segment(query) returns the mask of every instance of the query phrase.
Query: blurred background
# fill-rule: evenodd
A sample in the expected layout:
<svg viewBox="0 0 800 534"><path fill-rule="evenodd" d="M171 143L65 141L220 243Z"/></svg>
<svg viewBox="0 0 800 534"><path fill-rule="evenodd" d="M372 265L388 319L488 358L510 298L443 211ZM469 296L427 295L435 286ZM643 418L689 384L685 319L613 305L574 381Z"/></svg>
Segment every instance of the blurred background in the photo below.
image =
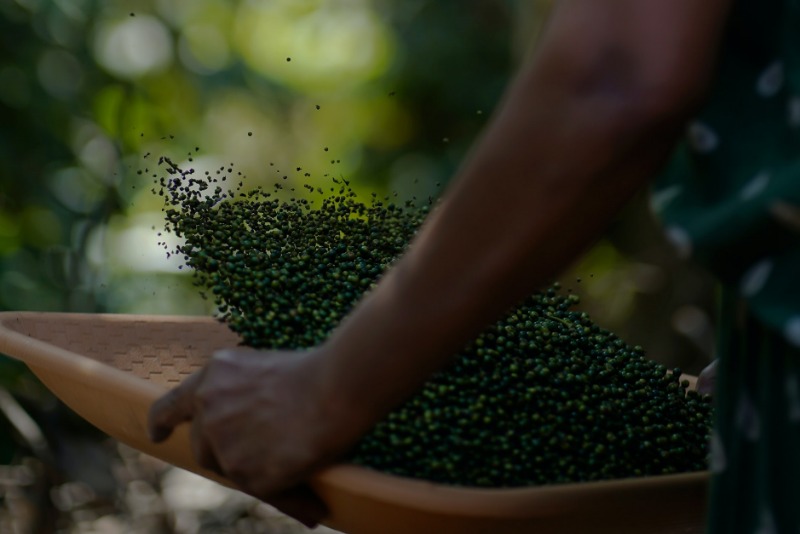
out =
<svg viewBox="0 0 800 534"><path fill-rule="evenodd" d="M204 315L212 312L176 259L163 250L161 199L151 191L160 155L201 171L231 164L246 176L247 187L270 186L281 176L325 185L332 176L346 176L357 191L421 198L438 196L489 119L517 64L533 53L550 1L466 0L459 2L359 0L0 0L0 310L16 310ZM207 485L114 443L87 426L54 399L21 365L0 356L0 532L294 532L303 530L264 507ZM582 306L600 324L646 349L652 358L696 374L710 359L713 336L713 284L704 273L676 258L650 215L648 196L644 191L612 225L606 236L559 278L563 285L582 296ZM179 493L206 487L205 498Z"/></svg>

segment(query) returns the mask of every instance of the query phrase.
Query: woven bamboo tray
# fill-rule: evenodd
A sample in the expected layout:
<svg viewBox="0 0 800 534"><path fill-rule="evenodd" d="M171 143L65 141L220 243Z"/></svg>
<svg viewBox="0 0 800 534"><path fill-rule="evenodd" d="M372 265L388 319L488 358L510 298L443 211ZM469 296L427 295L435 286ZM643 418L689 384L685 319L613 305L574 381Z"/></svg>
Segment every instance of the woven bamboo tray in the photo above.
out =
<svg viewBox="0 0 800 534"><path fill-rule="evenodd" d="M388 475L350 465L338 465L318 473L311 484L332 512L325 524L351 534L404 534L409 533L462 534L549 533L570 534L596 533L623 534L698 534L703 532L708 474L699 473L518 489L479 489L450 487ZM146 422L149 405L160 395L200 368L216 349L236 345L240 339L213 318L152 316L6 312L0 314L0 352L25 362L44 384L68 406L100 429L124 443L166 461L225 484L231 484L198 466L192 459L186 425L180 426L172 437L162 444L152 444L147 437Z"/></svg>

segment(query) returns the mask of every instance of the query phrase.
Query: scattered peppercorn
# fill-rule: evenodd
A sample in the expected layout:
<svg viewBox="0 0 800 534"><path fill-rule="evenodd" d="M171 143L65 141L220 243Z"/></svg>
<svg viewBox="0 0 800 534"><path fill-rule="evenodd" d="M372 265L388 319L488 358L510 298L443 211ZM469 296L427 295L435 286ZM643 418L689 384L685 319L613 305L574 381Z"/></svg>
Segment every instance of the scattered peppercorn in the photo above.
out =
<svg viewBox="0 0 800 534"><path fill-rule="evenodd" d="M416 395L387 415L353 449L348 460L383 471L447 484L489 487L509 487L598 480L695 471L705 469L712 408L708 398L689 390L678 369L671 370L646 358L644 352L594 324L586 313L573 309L579 296L561 293L557 284L530 296L463 348L450 366L433 376ZM348 186L334 179L336 190L314 207L315 200L300 198L283 201L262 189L226 191L208 176L200 178L162 157L167 175L158 181L165 199L166 229L185 241L177 249L194 272L194 284L217 303L220 318L251 347L270 349L305 349L322 343L343 318L401 254L430 209L430 205L396 204L373 196L370 204L361 203ZM323 190L306 184L309 196Z"/></svg>

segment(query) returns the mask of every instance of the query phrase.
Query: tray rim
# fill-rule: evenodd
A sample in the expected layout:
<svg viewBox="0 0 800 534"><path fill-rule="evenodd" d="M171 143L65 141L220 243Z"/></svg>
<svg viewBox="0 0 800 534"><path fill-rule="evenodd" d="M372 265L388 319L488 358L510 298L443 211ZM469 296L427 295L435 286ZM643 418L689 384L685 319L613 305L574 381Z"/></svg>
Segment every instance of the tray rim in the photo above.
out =
<svg viewBox="0 0 800 534"><path fill-rule="evenodd" d="M535 516L534 511L542 512L542 505L551 505L553 514L559 509L572 508L576 502L591 502L603 496L639 491L651 487L666 489L706 486L711 477L708 470L685 473L572 483L506 488L485 488L447 485L380 472L364 466L342 463L325 468L311 478L310 485L322 493L328 488L389 503L442 514L509 519ZM76 369L85 373L101 372L113 387L140 397L154 398L166 392L169 388L141 379L114 367L16 331L7 325L12 321L28 317L56 320L63 319L86 321L102 320L121 324L133 322L196 323L220 324L220 320L207 316L58 312L4 311L0 313L0 353L21 361L30 367L45 366L49 372L73 375ZM420 492L425 494L425 500L419 500ZM47 354L55 358L47 358L42 355Z"/></svg>
<svg viewBox="0 0 800 534"><path fill-rule="evenodd" d="M30 367L44 367L50 372L72 375L76 369L88 375L94 372L101 372L111 385L136 394L150 396L163 394L168 389L151 382L137 379L126 372L93 359L34 337L23 334L7 326L8 322L29 317L34 318L63 319L88 321L100 319L112 322L123 323L132 320L139 322L153 319L160 316L121 314L100 314L61 312L4 311L0 313L0 353L23 362ZM178 322L188 322L192 316L175 316Z"/></svg>

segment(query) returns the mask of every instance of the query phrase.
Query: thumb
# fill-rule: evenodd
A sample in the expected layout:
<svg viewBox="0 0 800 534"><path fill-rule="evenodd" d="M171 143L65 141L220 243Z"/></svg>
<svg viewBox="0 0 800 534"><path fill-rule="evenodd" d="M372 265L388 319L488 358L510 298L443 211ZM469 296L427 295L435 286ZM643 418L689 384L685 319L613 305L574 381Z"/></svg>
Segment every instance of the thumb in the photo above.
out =
<svg viewBox="0 0 800 534"><path fill-rule="evenodd" d="M172 433L175 427L181 423L191 420L194 415L194 397L196 390L204 375L204 369L191 375L179 385L158 399L151 405L148 416L148 432L151 440L157 443L166 440Z"/></svg>

